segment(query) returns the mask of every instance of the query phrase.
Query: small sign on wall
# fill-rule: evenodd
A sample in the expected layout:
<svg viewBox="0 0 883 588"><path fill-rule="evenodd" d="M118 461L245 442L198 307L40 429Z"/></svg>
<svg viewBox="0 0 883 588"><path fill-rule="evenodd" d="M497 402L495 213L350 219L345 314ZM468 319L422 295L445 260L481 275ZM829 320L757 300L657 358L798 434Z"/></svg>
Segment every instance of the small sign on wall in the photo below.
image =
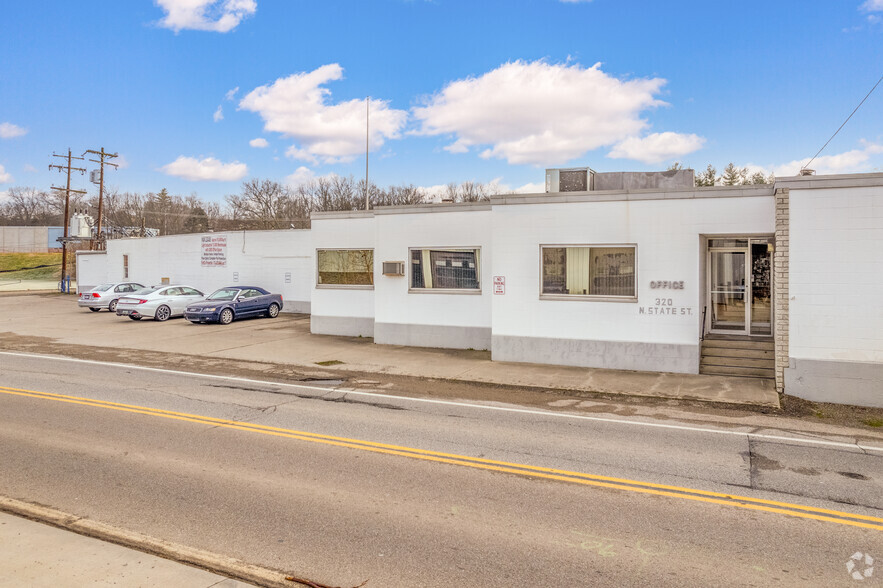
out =
<svg viewBox="0 0 883 588"><path fill-rule="evenodd" d="M204 235L201 239L201 263L202 267L226 267L227 239L227 235Z"/></svg>
<svg viewBox="0 0 883 588"><path fill-rule="evenodd" d="M493 276L494 290L494 295L505 295L505 276Z"/></svg>

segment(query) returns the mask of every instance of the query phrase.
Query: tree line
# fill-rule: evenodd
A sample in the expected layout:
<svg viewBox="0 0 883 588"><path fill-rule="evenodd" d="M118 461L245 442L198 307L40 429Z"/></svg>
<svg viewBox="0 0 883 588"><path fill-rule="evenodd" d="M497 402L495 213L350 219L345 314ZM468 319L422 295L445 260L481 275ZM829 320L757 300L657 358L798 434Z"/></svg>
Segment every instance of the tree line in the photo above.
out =
<svg viewBox="0 0 883 588"><path fill-rule="evenodd" d="M155 193L124 192L112 187L106 188L103 201L103 228L143 227L157 229L160 235L204 232L209 231L304 228L310 228L310 214L314 212L363 210L365 206L365 181L331 174L294 188L273 180L253 178L244 182L239 193L225 196L223 204L204 200L193 194L188 196L174 195L163 189ZM45 191L30 187L13 187L8 190L6 198L0 202L0 226L62 226L64 212L64 195L59 191ZM369 207L423 204L439 197L444 201L457 202L487 201L501 190L496 183L467 182L447 184L439 194L429 194L425 189L412 185L395 185L382 188L372 183L368 184ZM753 174L730 163L721 174L711 165L695 176L695 186L769 184L775 179L758 172ZM84 211L96 219L98 206L98 195L74 195L70 202L70 211ZM668 170L684 169L679 162L675 162Z"/></svg>
<svg viewBox="0 0 883 588"><path fill-rule="evenodd" d="M255 178L244 182L239 193L225 196L223 204L204 200L193 194L186 196L170 194L165 188L155 193L134 193L106 186L103 201L103 228L139 227L154 228L162 235L227 230L309 228L311 212L361 210L365 208L365 181L333 175L319 178L294 188L273 180ZM0 226L62 226L64 212L64 194L57 191L46 191L31 187L11 187L0 204ZM422 188L411 185L390 186L382 188L370 182L368 189L369 207L422 204L432 201L434 196ZM453 202L470 202L487 200L498 191L496 185L469 181L445 186L440 198ZM98 195L71 194L70 212L83 211L97 219Z"/></svg>

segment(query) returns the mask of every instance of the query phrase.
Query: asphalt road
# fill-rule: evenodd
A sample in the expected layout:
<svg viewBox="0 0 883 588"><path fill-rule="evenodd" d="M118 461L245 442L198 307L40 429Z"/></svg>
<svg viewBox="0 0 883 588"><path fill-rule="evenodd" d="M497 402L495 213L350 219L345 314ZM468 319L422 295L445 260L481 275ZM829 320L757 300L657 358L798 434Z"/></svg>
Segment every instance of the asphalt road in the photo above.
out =
<svg viewBox="0 0 883 588"><path fill-rule="evenodd" d="M0 353L0 495L41 504L159 538L278 569L331 586L385 586L801 585L855 585L845 566L856 551L883 558L883 445L766 429L758 434L651 419L603 419L496 404L435 402L336 389L196 376L80 362ZM883 567L879 567L862 585L883 584Z"/></svg>

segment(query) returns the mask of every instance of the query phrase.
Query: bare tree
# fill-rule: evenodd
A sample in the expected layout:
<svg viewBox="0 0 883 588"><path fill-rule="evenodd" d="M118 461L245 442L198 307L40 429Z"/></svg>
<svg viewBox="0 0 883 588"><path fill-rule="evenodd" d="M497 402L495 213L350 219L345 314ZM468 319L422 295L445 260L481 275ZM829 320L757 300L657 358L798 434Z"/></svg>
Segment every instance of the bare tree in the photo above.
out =
<svg viewBox="0 0 883 588"><path fill-rule="evenodd" d="M289 228L285 212L290 197L289 188L275 181L254 178L242 183L242 193L238 195L229 195L225 198L232 214L233 218L241 223L241 228L268 229Z"/></svg>
<svg viewBox="0 0 883 588"><path fill-rule="evenodd" d="M7 193L7 197L0 205L0 224L10 226L29 226L55 224L61 221L63 213L56 216L55 210L58 208L52 204L52 200L57 197L32 187L11 187Z"/></svg>

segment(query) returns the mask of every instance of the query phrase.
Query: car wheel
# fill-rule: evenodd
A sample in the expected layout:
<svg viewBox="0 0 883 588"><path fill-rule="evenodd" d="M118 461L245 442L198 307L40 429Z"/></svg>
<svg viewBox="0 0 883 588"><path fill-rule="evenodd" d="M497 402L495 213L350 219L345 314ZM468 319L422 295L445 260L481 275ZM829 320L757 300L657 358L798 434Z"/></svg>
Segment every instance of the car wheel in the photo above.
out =
<svg viewBox="0 0 883 588"><path fill-rule="evenodd" d="M129 318L136 321L141 320L142 317L140 316L135 316L129 315Z"/></svg>
<svg viewBox="0 0 883 588"><path fill-rule="evenodd" d="M220 314L219 321L220 323L225 325L229 324L233 321L234 315L231 309L227 308L222 310Z"/></svg>
<svg viewBox="0 0 883 588"><path fill-rule="evenodd" d="M275 318L278 316L280 309L278 304L274 303L273 303L269 306L268 311L268 316L271 318Z"/></svg>
<svg viewBox="0 0 883 588"><path fill-rule="evenodd" d="M108 310L112 313L116 311L118 300L113 300L109 303L108 308Z"/></svg>
<svg viewBox="0 0 883 588"><path fill-rule="evenodd" d="M155 313L155 320L160 321L160 322L165 321L170 318L171 314L170 308L165 305L161 305L163 306L158 307Z"/></svg>
<svg viewBox="0 0 883 588"><path fill-rule="evenodd" d="M89 307L89 310L93 312L97 312L101 309L93 307Z"/></svg>

